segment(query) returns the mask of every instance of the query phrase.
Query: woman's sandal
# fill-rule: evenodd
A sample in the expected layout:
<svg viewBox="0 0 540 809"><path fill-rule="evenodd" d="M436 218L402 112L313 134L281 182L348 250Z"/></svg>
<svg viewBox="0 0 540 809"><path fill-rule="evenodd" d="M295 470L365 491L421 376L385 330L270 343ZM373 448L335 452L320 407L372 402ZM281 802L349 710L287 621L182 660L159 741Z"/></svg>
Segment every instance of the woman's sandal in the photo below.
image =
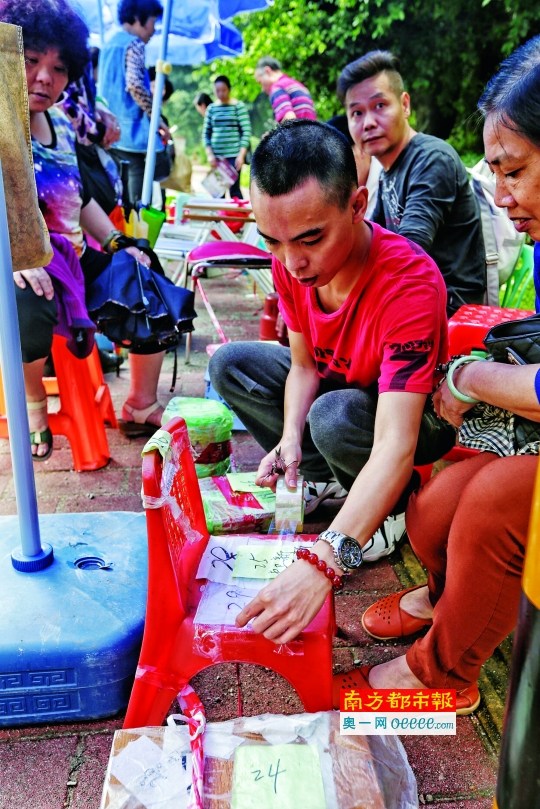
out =
<svg viewBox="0 0 540 809"><path fill-rule="evenodd" d="M351 690L366 689L373 689L369 682L369 674L374 665L365 665L343 673L337 674L333 676L333 706L335 710L340 710L340 701L341 689L344 688ZM477 683L474 683L463 689L456 691L456 715L468 715L472 713L479 707L481 699Z"/></svg>
<svg viewBox="0 0 540 809"><path fill-rule="evenodd" d="M340 701L341 689L344 688L349 690L370 689L369 678L369 673L374 665L367 665L356 668L344 673L335 674L333 677L333 707L336 711L340 709Z"/></svg>
<svg viewBox="0 0 540 809"><path fill-rule="evenodd" d="M33 431L30 432L30 439L31 445L36 447L36 452L39 445L48 445L45 454L39 455L32 453L32 460L41 462L46 460L51 456L53 449L53 437L50 428L46 427L45 429ZM27 411L47 410L47 398L36 402L27 402Z"/></svg>
<svg viewBox="0 0 540 809"><path fill-rule="evenodd" d="M380 640L400 638L415 634L431 626L433 622L431 618L419 618L408 613L401 608L401 599L407 593L421 588L426 585L417 585L382 598L370 606L363 614L361 620L363 628L370 636Z"/></svg>
<svg viewBox="0 0 540 809"><path fill-rule="evenodd" d="M119 419L118 423L120 431L129 438L141 437L145 436L148 437L153 435L160 427L147 421L150 415L162 407L157 400L146 408L139 410L124 402L123 411L127 412L131 419L129 420Z"/></svg>

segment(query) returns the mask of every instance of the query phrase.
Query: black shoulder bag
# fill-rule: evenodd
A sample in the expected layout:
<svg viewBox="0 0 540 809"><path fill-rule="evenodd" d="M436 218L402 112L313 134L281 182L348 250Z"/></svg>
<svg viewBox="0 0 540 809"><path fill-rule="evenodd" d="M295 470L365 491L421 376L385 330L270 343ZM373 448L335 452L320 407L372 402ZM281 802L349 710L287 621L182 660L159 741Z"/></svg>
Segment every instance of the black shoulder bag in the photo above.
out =
<svg viewBox="0 0 540 809"><path fill-rule="evenodd" d="M529 317L517 320L503 322L491 328L484 339L484 344L489 355L497 362L520 365L529 364L540 364L540 314L536 314ZM540 423L516 415L514 420L516 441L519 448L527 444L540 440Z"/></svg>

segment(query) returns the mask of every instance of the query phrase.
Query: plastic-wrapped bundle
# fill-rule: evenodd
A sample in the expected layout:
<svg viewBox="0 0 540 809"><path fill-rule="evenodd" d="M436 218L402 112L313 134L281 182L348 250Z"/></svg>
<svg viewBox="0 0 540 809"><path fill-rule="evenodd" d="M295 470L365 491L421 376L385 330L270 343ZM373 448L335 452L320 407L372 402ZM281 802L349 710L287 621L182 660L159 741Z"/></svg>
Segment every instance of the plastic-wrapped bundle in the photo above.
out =
<svg viewBox="0 0 540 809"><path fill-rule="evenodd" d="M202 737L203 759L197 768L195 758L202 758L190 743L191 726L158 727L116 731L106 776L101 808L158 809L165 807L209 809L242 809L255 806L306 807L314 809L413 809L418 806L417 784L401 741L397 736L340 735L338 711L290 715L262 715L206 724ZM202 794L195 799L193 785L202 783ZM168 721L171 726L176 718L186 721L184 716L171 716Z"/></svg>
<svg viewBox="0 0 540 809"><path fill-rule="evenodd" d="M215 476L203 479L199 482L208 529L211 534L218 535L237 531L260 532L267 531L274 516L276 497L270 489L256 486L255 481L256 472L247 473L231 473L225 476Z"/></svg>
<svg viewBox="0 0 540 809"><path fill-rule="evenodd" d="M186 423L191 443L193 447L196 472L198 478L205 478L213 475L218 476L226 474L230 468L231 442L234 415L225 405L217 401L203 398L183 397L174 397L169 402L162 416L162 426L175 417L181 416Z"/></svg>

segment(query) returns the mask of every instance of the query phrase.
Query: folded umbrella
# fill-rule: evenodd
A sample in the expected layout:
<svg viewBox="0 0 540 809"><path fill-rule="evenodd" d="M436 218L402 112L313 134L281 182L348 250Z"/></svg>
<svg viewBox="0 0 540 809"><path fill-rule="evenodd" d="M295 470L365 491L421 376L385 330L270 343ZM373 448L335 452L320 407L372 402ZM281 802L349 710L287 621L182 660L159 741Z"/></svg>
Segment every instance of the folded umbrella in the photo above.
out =
<svg viewBox="0 0 540 809"><path fill-rule="evenodd" d="M109 265L87 289L87 305L89 313L100 329L110 340L121 345L142 347L146 344L156 344L163 349L173 347L179 343L181 333L193 331L193 320L196 315L194 308L194 293L182 287L175 286L168 278L138 262L134 257L124 251L120 251L114 254Z"/></svg>

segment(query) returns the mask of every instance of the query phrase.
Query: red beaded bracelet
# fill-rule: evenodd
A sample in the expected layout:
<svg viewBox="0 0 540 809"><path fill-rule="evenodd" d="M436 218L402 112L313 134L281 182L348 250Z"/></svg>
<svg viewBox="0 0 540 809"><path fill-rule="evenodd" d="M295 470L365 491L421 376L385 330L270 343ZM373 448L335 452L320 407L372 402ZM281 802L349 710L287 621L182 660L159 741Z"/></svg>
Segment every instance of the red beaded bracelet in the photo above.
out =
<svg viewBox="0 0 540 809"><path fill-rule="evenodd" d="M334 571L332 567L328 566L324 560L319 558L317 554L312 552L307 548L300 548L296 550L296 558L305 560L316 567L319 570L331 581L333 589L337 590L342 588L343 584L342 578Z"/></svg>

